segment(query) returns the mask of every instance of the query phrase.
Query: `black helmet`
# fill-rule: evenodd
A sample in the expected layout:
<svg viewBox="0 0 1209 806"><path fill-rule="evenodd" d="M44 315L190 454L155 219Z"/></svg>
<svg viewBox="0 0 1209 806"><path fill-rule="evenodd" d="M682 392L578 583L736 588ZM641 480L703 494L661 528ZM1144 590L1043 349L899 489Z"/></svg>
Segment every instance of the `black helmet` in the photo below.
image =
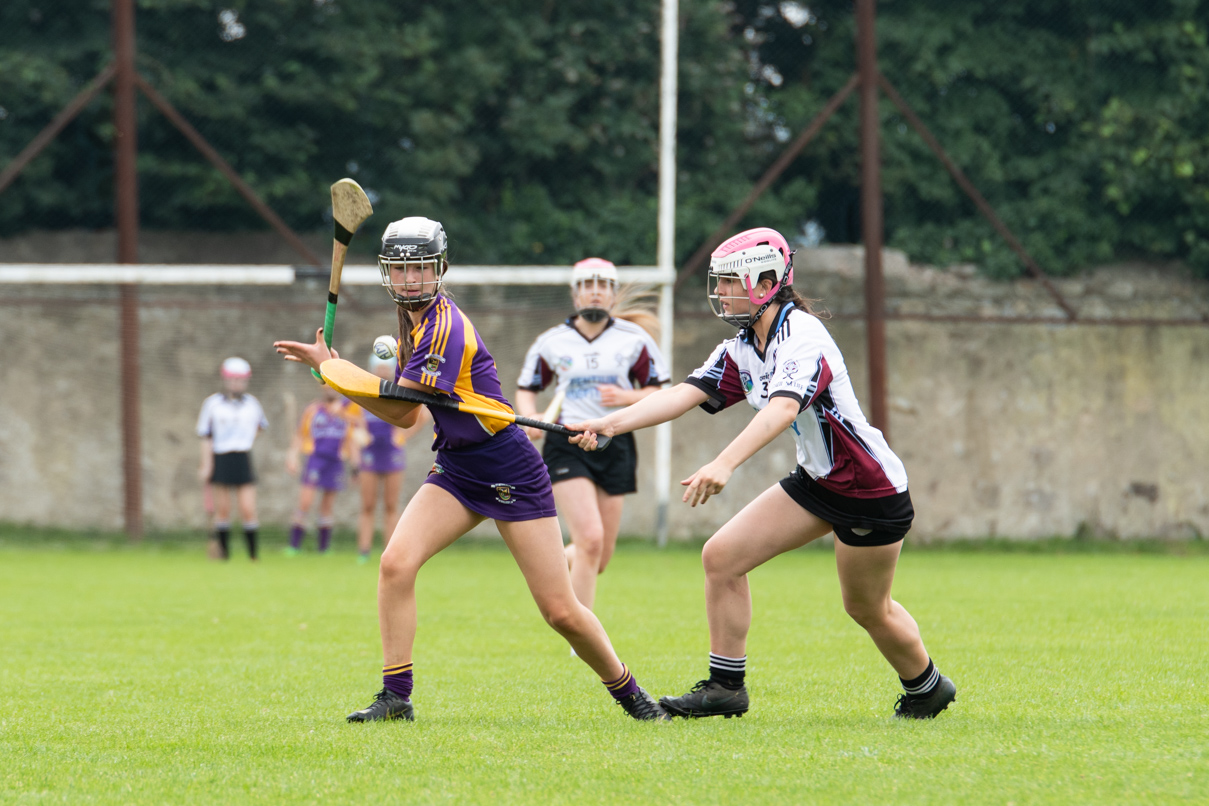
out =
<svg viewBox="0 0 1209 806"><path fill-rule="evenodd" d="M395 302L406 310L419 310L425 307L440 293L447 268L448 239L441 223L424 217L407 217L389 224L382 237L378 262L384 285ZM394 284L390 275L391 268L405 268L409 265L424 267L431 264L434 268L435 282L420 283L420 295L401 295L397 289L401 287Z"/></svg>

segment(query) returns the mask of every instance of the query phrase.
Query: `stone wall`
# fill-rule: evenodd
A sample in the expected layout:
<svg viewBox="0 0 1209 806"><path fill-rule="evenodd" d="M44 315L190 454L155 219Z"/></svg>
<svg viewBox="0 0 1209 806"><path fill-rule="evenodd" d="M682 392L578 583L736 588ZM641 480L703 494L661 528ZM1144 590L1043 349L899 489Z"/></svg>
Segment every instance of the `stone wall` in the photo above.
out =
<svg viewBox="0 0 1209 806"><path fill-rule="evenodd" d="M914 539L997 536L1028 538L1073 534L1184 537L1209 534L1209 327L969 323L891 319L887 328L892 444L906 462L917 513ZM116 296L111 288L0 287L0 337L5 345L5 382L0 395L0 521L112 529L121 525L122 493ZM315 281L284 289L142 289L143 476L147 522L155 528L202 525L194 426L201 400L218 387L217 366L225 355L243 354L255 367L251 390L264 404L272 425L255 447L263 522L285 522L293 507L298 485L282 469L293 417L316 393L307 371L279 360L270 347L275 337L307 338L321 319L324 288ZM891 313L1055 317L1061 312L1035 283L992 283L960 268L945 271L909 265L900 252L885 255ZM1084 316L1198 319L1209 317L1209 288L1171 267L1112 267L1057 284ZM799 254L797 286L835 313L828 326L843 351L859 396L867 389L859 248L828 248ZM776 441L736 473L724 494L693 510L674 501L669 514L673 537L706 536L742 505L794 467L793 445L787 438ZM502 309L487 294L469 291L462 298L495 355L507 390L511 390L523 353L536 334L566 315L555 293L544 306ZM740 405L715 417L694 411L674 425L673 486L711 458L750 420L750 411ZM394 328L393 310L376 289L357 288L342 296L336 343L349 357L366 353L373 338ZM678 379L701 362L715 344L734 331L707 314L697 291L680 300L675 337L675 374ZM641 492L627 501L624 533L651 534L655 516L652 433L639 436ZM189 261L223 262L236 239L192 235ZM432 460L425 438L408 445L410 469L404 495L412 493ZM0 243L0 252L9 261L31 260L29 248ZM351 491L341 498L337 515L350 525L357 506ZM37 254L50 263L91 252L56 252L45 245Z"/></svg>

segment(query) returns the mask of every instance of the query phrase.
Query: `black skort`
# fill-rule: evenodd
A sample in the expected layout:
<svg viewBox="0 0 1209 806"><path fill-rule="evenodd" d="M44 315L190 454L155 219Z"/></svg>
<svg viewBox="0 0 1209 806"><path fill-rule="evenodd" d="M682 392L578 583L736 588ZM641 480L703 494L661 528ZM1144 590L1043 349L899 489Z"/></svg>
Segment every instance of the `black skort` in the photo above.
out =
<svg viewBox="0 0 1209 806"><path fill-rule="evenodd" d="M614 437L606 449L587 452L569 442L569 436L546 432L542 454L553 485L574 478L588 478L608 495L615 496L637 492L636 477L637 452L633 435L628 433Z"/></svg>
<svg viewBox="0 0 1209 806"><path fill-rule="evenodd" d="M215 455L213 470L210 480L212 484L231 487L237 487L255 483L255 477L249 452L232 452Z"/></svg>
<svg viewBox="0 0 1209 806"><path fill-rule="evenodd" d="M908 491L877 498L866 499L847 497L828 490L812 478L799 466L788 476L780 481L780 485L793 500L809 512L832 525L837 538L848 546L865 547L889 545L902 540L910 529L914 515L913 506Z"/></svg>

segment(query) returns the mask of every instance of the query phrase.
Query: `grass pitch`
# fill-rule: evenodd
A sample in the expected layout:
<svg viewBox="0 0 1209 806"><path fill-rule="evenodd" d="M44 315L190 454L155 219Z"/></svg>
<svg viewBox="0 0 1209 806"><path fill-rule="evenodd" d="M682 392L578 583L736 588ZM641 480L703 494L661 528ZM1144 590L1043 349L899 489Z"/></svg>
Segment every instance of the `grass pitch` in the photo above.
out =
<svg viewBox="0 0 1209 806"><path fill-rule="evenodd" d="M271 550L257 567L238 555L226 566L206 561L199 545L93 549L79 541L53 551L8 539L0 551L0 803L245 803L384 802L523 803L1062 803L1205 802L1209 797L1209 630L1209 556L911 551L905 552L894 592L919 621L932 656L959 687L958 702L933 722L891 721L898 683L867 637L843 614L830 551L805 550L779 558L752 574L755 613L748 676L754 709L744 718L654 725L631 722L538 615L507 552L496 546L457 546L434 559L419 578L420 629L416 650L416 723L346 725L343 715L366 704L379 686L374 566L356 566L351 554L286 559ZM625 545L601 581L598 609L623 659L654 694L680 694L704 674L707 643L698 552L687 547L663 551Z"/></svg>

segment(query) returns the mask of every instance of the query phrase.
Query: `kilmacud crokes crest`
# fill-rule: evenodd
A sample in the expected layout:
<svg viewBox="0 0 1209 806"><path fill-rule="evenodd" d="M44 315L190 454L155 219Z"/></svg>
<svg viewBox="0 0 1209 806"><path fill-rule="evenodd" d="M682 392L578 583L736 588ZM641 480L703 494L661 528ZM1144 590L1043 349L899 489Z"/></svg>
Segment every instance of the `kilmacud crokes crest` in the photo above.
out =
<svg viewBox="0 0 1209 806"><path fill-rule="evenodd" d="M798 363L794 360L789 360L783 365L782 369L785 376L789 378L793 377L799 369Z"/></svg>
<svg viewBox="0 0 1209 806"><path fill-rule="evenodd" d="M742 371L740 374L740 379L743 390L745 393L749 393L753 387L751 376L748 372Z"/></svg>
<svg viewBox="0 0 1209 806"><path fill-rule="evenodd" d="M446 359L439 354L432 353L425 356L425 372L431 375L437 376L441 376L440 366Z"/></svg>
<svg viewBox="0 0 1209 806"><path fill-rule="evenodd" d="M512 485L506 484L493 484L492 487L495 491L497 501L504 504L510 504L514 503L515 499L513 495L513 489Z"/></svg>
<svg viewBox="0 0 1209 806"><path fill-rule="evenodd" d="M432 467L429 472L429 475L436 474L443 474L444 470L442 466L438 463L434 463Z"/></svg>

